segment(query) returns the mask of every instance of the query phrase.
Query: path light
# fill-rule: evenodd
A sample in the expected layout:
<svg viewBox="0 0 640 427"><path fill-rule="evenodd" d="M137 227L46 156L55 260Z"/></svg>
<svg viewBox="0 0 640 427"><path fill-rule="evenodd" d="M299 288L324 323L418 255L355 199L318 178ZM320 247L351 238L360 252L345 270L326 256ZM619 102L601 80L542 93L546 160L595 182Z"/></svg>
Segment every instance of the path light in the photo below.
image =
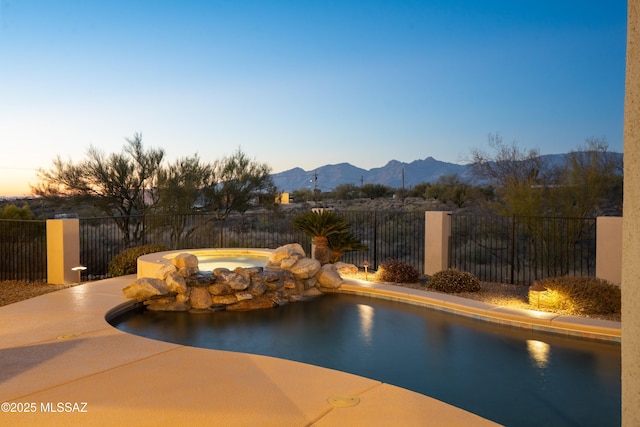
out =
<svg viewBox="0 0 640 427"><path fill-rule="evenodd" d="M540 293L543 292L547 291L547 287L546 289L541 283L536 281L530 286L529 291L535 292L537 295L537 307L539 310Z"/></svg>
<svg viewBox="0 0 640 427"><path fill-rule="evenodd" d="M80 265L78 266L72 267L71 270L76 271L78 275L78 284L81 284L81 272L87 269L87 267L85 266Z"/></svg>
<svg viewBox="0 0 640 427"><path fill-rule="evenodd" d="M368 280L368 267L370 266L369 262L365 260L365 261L362 262L361 265L364 269L365 271L365 280Z"/></svg>

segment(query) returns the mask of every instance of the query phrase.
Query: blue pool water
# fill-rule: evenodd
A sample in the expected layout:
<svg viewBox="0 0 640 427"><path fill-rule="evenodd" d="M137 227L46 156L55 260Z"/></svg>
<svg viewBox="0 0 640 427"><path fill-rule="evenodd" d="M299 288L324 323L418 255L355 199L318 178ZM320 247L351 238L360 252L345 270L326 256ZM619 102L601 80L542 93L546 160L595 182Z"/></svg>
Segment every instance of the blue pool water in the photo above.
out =
<svg viewBox="0 0 640 427"><path fill-rule="evenodd" d="M202 315L182 313L140 311L128 313L111 322L121 330L151 338L192 346L266 355L308 363L357 374L416 391L462 408L507 426L619 426L621 422L621 375L620 346L494 325L421 307L367 297L339 294L329 294L308 302L292 304L275 309L249 312L219 312Z"/></svg>

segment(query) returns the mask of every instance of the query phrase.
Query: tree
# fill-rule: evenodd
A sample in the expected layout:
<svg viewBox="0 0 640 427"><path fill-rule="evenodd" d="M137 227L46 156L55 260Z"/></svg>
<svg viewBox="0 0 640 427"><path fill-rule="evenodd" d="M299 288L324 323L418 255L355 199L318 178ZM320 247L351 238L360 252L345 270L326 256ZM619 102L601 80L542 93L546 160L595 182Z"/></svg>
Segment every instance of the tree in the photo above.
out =
<svg viewBox="0 0 640 427"><path fill-rule="evenodd" d="M514 143L509 146L503 144L500 137L490 137L489 145L496 151L494 158L474 149L472 169L475 175L495 185L500 204L494 207L502 215L535 216L584 217L596 215L610 204L621 206L622 168L620 157L608 151L608 145L605 139L590 138L586 144L567 154L561 162L554 164L539 155L537 150L522 150Z"/></svg>
<svg viewBox="0 0 640 427"><path fill-rule="evenodd" d="M586 144L567 154L565 162L556 168L557 181L554 187L555 196L550 200L553 204L553 211L562 216L571 217L579 217L598 216L607 210L619 215L622 204L622 193L623 167L621 157L608 151L608 144L605 139L592 138L587 140Z"/></svg>
<svg viewBox="0 0 640 427"><path fill-rule="evenodd" d="M154 210L158 213L167 213L175 216L170 225L170 233L172 246L178 248L183 247L182 240L194 232L196 227L188 228L187 214L192 213L200 208L203 191L211 176L212 171L210 165L202 163L197 154L189 157L183 157L161 169L158 174L158 202Z"/></svg>
<svg viewBox="0 0 640 427"><path fill-rule="evenodd" d="M28 205L24 204L20 209L14 204L7 204L0 212L0 219L19 220L35 220L36 216L32 213Z"/></svg>
<svg viewBox="0 0 640 427"><path fill-rule="evenodd" d="M474 199L474 189L471 185L460 180L459 175L451 175L441 176L438 181L427 188L425 192L426 196L434 199L446 205L450 203L454 204L457 208L461 208Z"/></svg>
<svg viewBox="0 0 640 427"><path fill-rule="evenodd" d="M335 199L340 200L351 200L355 199L359 197L360 191L354 184L350 183L346 183L344 184L340 184L336 186L332 192Z"/></svg>
<svg viewBox="0 0 640 427"><path fill-rule="evenodd" d="M368 183L361 186L359 191L366 197L372 199L382 198L389 197L393 194L393 190L388 187L381 184L372 184Z"/></svg>
<svg viewBox="0 0 640 427"><path fill-rule="evenodd" d="M497 134L488 136L488 145L495 152L493 156L476 148L472 150L472 160L471 167L474 175L490 184L495 185L500 188L507 188L511 186L525 186L536 181L539 174L544 168L544 163L538 149L522 150L515 141L508 145L504 143L501 136Z"/></svg>
<svg viewBox="0 0 640 427"><path fill-rule="evenodd" d="M158 175L165 152L160 149L144 149L141 134L136 133L132 138L126 138L127 143L121 153L113 153L108 156L93 146L89 148L86 160L76 163L70 160L65 162L59 156L55 159L51 168L47 170L39 169L37 173L41 182L32 188L35 194L44 197L65 197L78 202L91 202L103 213L112 217L123 234L123 240L126 248L139 242L144 232L142 219L157 202L157 194L154 190L157 186Z"/></svg>
<svg viewBox="0 0 640 427"><path fill-rule="evenodd" d="M547 188L545 172L548 172L548 168L537 149L523 150L514 142L509 145L505 144L499 134L488 136L488 145L496 153L492 156L478 149L473 149L471 169L474 175L488 184L495 186L498 202L493 208L501 214L507 216L516 215L544 215L545 207L543 191L537 190Z"/></svg>
<svg viewBox="0 0 640 427"><path fill-rule="evenodd" d="M212 171L211 166L201 162L199 156L196 154L190 157L183 157L178 159L173 163L161 168L158 173L158 203L154 210L160 213L185 214L192 213L197 206L199 200L202 196L203 190L209 181L211 176Z"/></svg>
<svg viewBox="0 0 640 427"><path fill-rule="evenodd" d="M313 191L309 188L299 188L301 189L294 190L291 195L292 198L294 202L307 202L313 200Z"/></svg>
<svg viewBox="0 0 640 427"><path fill-rule="evenodd" d="M276 188L270 175L271 169L268 164L250 160L243 151L239 149L230 156L215 161L211 166L211 173L204 189L204 197L206 208L215 213L219 219L224 219L233 211L244 212L253 206L260 203L259 198L265 204L273 206L275 200Z"/></svg>

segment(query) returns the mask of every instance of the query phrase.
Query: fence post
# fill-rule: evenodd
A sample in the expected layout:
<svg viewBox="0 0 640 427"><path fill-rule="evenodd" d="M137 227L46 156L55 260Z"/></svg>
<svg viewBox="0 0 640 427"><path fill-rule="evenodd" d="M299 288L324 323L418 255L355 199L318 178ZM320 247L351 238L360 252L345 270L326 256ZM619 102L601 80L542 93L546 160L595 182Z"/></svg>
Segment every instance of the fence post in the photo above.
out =
<svg viewBox="0 0 640 427"><path fill-rule="evenodd" d="M424 266L426 275L432 275L440 271L447 269L449 265L449 240L451 233L451 212L427 211L425 214L425 255Z"/></svg>
<svg viewBox="0 0 640 427"><path fill-rule="evenodd" d="M78 282L78 273L71 269L80 265L79 219L55 219L47 220L46 225L47 249L47 282L53 284L72 284Z"/></svg>
<svg viewBox="0 0 640 427"><path fill-rule="evenodd" d="M596 220L596 277L607 280L612 283L620 286L622 279L622 260L623 218L619 217L598 217Z"/></svg>

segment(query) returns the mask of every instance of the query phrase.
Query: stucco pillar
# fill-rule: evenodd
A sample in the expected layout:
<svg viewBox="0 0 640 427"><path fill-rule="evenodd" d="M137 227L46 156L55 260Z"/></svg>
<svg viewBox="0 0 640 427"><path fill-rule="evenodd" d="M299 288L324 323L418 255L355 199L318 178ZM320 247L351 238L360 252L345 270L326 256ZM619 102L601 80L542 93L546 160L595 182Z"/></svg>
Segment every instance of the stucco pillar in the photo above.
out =
<svg viewBox="0 0 640 427"><path fill-rule="evenodd" d="M72 268L79 266L80 258L79 219L54 219L46 221L47 251L47 271L48 283L55 284L72 284L78 282L78 272L72 270Z"/></svg>
<svg viewBox="0 0 640 427"><path fill-rule="evenodd" d="M622 426L627 427L640 427L640 250L640 0L628 0L627 54L624 114L624 179L622 279L622 323L621 328L622 340Z"/></svg>
<svg viewBox="0 0 640 427"><path fill-rule="evenodd" d="M450 212L444 212L434 211L432 212L425 212L425 275L432 275L448 268L449 260L449 240L451 233L451 219Z"/></svg>
<svg viewBox="0 0 640 427"><path fill-rule="evenodd" d="M617 285L621 285L622 261L622 255L623 221L621 217L598 217L596 221L596 277L606 280Z"/></svg>

